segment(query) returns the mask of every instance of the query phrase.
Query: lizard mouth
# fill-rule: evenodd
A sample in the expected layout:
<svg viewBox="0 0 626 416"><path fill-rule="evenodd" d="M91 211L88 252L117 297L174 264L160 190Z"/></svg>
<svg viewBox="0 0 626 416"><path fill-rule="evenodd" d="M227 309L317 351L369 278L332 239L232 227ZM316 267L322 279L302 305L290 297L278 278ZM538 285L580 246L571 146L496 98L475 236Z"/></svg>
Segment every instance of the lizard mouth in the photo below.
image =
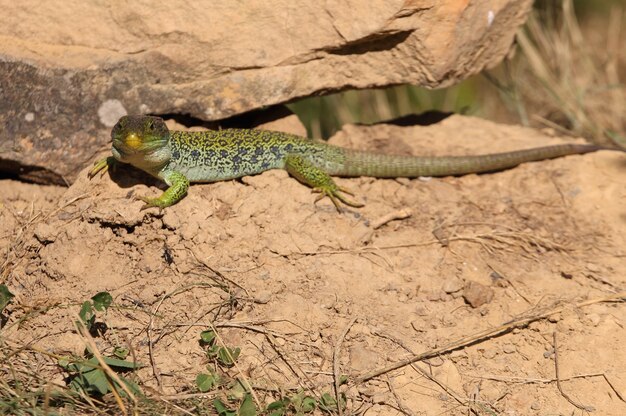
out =
<svg viewBox="0 0 626 416"><path fill-rule="evenodd" d="M119 151L117 146L114 144L111 150L114 157L116 159L121 161L124 157L124 156L123 152Z"/></svg>

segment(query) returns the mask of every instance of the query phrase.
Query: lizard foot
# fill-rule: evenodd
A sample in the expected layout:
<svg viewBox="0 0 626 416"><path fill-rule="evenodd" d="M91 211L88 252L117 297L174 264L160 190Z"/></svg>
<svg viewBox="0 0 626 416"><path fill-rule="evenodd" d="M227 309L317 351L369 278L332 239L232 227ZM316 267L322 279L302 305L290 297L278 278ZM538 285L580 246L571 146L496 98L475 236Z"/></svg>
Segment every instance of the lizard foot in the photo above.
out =
<svg viewBox="0 0 626 416"><path fill-rule="evenodd" d="M317 192L321 194L313 201L316 203L325 197L329 197L331 201L334 205L338 212L343 212L339 203L340 202L346 205L357 208L365 206L364 204L356 202L346 198L342 193L354 196L354 193L347 189L343 187L339 187L333 184L335 186L323 187L317 187L313 189L313 192Z"/></svg>
<svg viewBox="0 0 626 416"><path fill-rule="evenodd" d="M144 196L134 196L135 201L136 200L144 201L144 205L140 209L141 211L154 207L159 208L160 213L166 207L170 205L167 201L164 201L160 198L152 198Z"/></svg>
<svg viewBox="0 0 626 416"><path fill-rule="evenodd" d="M87 173L90 180L99 173L103 176L110 168L114 169L116 165L116 159L112 156L105 158L101 159L95 162L93 168Z"/></svg>

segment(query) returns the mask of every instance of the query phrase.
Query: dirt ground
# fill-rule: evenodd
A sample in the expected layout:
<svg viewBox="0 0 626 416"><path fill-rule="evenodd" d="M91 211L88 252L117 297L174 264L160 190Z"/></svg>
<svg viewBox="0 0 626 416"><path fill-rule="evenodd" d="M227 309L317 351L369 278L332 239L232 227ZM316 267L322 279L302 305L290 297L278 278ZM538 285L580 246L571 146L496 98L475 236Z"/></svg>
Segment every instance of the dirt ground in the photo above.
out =
<svg viewBox="0 0 626 416"><path fill-rule="evenodd" d="M82 354L86 343L73 326L81 303L102 290L113 295L114 305L97 318L109 329L94 341L104 356L120 345L130 348L135 358L146 365L132 376L149 396L172 400L197 393L195 378L210 362L198 340L200 331L214 327L225 345L241 347L241 355L229 374L250 380L259 401L269 403L281 393L303 389L313 395L334 394L334 374L348 374L348 382L339 388L348 397L345 413L439 415L572 415L581 414L626 415L626 355L625 306L616 295L626 290L626 154L603 152L526 164L504 172L437 179L338 179L340 184L353 190L366 207L338 214L328 199L315 204L310 190L279 170L240 180L192 186L186 199L161 213L155 209L143 211L132 195L156 195L164 186L128 166L89 181L85 171L69 189L28 184L9 180L0 181L0 249L3 265L2 281L16 296L6 310L6 325L0 334L11 347L26 345L59 355ZM495 124L471 117L453 116L431 126L347 126L330 141L336 144L401 154L478 154L562 142L549 132ZM30 352L40 374L61 385L66 374L52 359ZM394 369L386 368L423 352L426 359ZM561 393L556 382L555 357L558 361Z"/></svg>

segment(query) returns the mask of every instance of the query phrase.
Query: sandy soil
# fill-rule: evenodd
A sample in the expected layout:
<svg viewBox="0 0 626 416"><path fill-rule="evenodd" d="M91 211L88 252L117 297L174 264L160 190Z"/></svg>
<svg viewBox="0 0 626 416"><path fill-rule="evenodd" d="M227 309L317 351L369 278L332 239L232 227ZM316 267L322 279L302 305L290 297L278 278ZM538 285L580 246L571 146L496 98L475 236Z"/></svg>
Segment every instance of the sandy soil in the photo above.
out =
<svg viewBox="0 0 626 416"><path fill-rule="evenodd" d="M115 345L129 346L139 362L150 364L148 341L152 340L154 364L137 371L135 378L149 395L196 393L194 380L209 362L199 341L199 332L213 325L226 344L242 348L237 367L228 371L253 381L260 401L271 402L272 389L310 389L316 394L333 393L333 372L349 375L349 382L340 388L347 396L348 411L367 410L369 414L467 415L469 406L478 414L535 415L586 414L560 394L555 381L555 336L562 391L576 404L595 408L600 415L626 415L626 335L623 303L605 301L626 288L626 155L607 151L528 164L500 173L428 180L338 179L367 205L338 214L328 199L314 205L312 192L280 170L236 181L192 186L185 200L160 214L157 210L140 211L141 202L131 199L134 194L158 194L163 185L128 167L89 182L85 171L69 189L38 186L7 180L0 181L0 247L4 263L2 280L15 295L2 336L14 345L28 344L58 354L83 354L84 342L73 326L81 303L101 290L114 296L114 306L98 318L109 329L95 341L102 353L109 355ZM463 154L493 152L560 142L548 132L500 125L469 117L453 116L431 126L348 126L331 140L336 144L406 154ZM365 380L358 378L417 354L439 349L427 359ZM41 358L41 371L58 384L65 375L54 363ZM504 325L530 316L526 326ZM503 326L503 334L479 334Z"/></svg>

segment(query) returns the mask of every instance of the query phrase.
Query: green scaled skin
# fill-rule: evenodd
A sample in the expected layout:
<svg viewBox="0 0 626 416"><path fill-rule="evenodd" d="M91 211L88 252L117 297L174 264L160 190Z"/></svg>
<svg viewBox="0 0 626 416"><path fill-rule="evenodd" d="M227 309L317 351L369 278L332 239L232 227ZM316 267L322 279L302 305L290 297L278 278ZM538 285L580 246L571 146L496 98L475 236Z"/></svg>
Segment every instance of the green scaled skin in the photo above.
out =
<svg viewBox="0 0 626 416"><path fill-rule="evenodd" d="M146 203L142 209L151 207L166 208L176 203L184 197L191 182L212 182L232 179L257 174L270 169L284 169L301 182L311 187L321 195L315 201L328 196L339 211L341 203L355 207L363 206L344 197L351 192L336 185L331 176L367 176L383 178L458 175L494 171L510 168L521 163L590 152L603 149L597 145L567 144L479 156L441 157L422 157L389 155L346 149L286 133L260 130L236 129L196 132L170 131L161 118L150 116L123 116L112 130L112 156L96 162L88 176L93 177L99 172L104 172L117 162L128 163L166 182L169 188L158 198L139 197Z"/></svg>

